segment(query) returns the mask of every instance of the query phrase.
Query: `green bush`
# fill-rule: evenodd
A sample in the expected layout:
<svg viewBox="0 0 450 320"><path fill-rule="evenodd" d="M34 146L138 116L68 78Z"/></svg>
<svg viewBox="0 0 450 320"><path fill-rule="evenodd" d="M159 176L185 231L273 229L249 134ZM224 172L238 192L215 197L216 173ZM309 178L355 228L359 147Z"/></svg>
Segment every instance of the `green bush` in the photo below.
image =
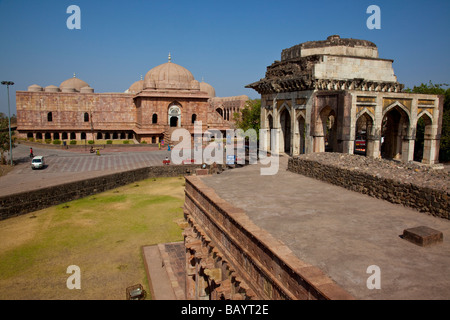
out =
<svg viewBox="0 0 450 320"><path fill-rule="evenodd" d="M36 142L41 143L42 143L42 140L40 139L36 139Z"/></svg>
<svg viewBox="0 0 450 320"><path fill-rule="evenodd" d="M45 139L45 143L48 144L50 144L52 140L50 139Z"/></svg>
<svg viewBox="0 0 450 320"><path fill-rule="evenodd" d="M88 140L89 145L90 144L94 144L94 140Z"/></svg>
<svg viewBox="0 0 450 320"><path fill-rule="evenodd" d="M131 142L129 140L125 140L124 139L123 144L128 144Z"/></svg>
<svg viewBox="0 0 450 320"><path fill-rule="evenodd" d="M76 145L77 143L77 141L75 140L71 140L70 143L70 145Z"/></svg>
<svg viewBox="0 0 450 320"><path fill-rule="evenodd" d="M32 137L31 137L27 139L29 140L27 141L34 142L34 138Z"/></svg>
<svg viewBox="0 0 450 320"><path fill-rule="evenodd" d="M111 144L114 142L112 140L108 140L107 139L106 144Z"/></svg>
<svg viewBox="0 0 450 320"><path fill-rule="evenodd" d="M146 144L148 143L144 140L140 142L142 143L140 144Z"/></svg>
<svg viewBox="0 0 450 320"><path fill-rule="evenodd" d="M61 143L61 140L56 139L56 140L53 141L53 144L58 145L62 144Z"/></svg>

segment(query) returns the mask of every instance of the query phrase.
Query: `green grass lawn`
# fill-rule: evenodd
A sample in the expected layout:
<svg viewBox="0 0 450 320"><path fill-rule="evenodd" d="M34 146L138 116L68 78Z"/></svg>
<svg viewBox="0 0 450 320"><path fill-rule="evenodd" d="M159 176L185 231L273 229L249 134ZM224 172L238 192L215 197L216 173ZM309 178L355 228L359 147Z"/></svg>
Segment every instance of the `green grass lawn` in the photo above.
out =
<svg viewBox="0 0 450 320"><path fill-rule="evenodd" d="M184 179L180 177L151 179L139 182L113 190L6 220L0 222L0 299L125 299L126 287L140 283L149 294L149 289L141 250L142 246L182 240L182 230L178 224L183 218L182 208L184 201ZM81 269L81 289L69 290L66 285L67 278L72 274L66 274L67 266L76 265Z"/></svg>

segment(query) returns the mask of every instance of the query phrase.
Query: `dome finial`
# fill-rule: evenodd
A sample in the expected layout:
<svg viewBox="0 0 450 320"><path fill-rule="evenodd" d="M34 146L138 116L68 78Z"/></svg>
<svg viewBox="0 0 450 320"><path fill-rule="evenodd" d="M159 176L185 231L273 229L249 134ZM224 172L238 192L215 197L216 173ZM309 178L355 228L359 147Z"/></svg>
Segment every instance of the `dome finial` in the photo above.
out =
<svg viewBox="0 0 450 320"><path fill-rule="evenodd" d="M168 62L171 62L171 56L170 51L168 57Z"/></svg>
<svg viewBox="0 0 450 320"><path fill-rule="evenodd" d="M143 76L141 74L140 79L141 80L143 80Z"/></svg>
<svg viewBox="0 0 450 320"><path fill-rule="evenodd" d="M73 76L75 79L76 77L76 75L74 71Z"/></svg>

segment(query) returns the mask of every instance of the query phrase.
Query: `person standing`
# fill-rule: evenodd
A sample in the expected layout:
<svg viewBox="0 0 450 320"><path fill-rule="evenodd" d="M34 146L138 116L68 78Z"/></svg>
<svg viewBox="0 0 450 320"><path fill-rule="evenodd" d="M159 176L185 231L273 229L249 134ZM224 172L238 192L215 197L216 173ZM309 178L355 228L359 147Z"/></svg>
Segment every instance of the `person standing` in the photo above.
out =
<svg viewBox="0 0 450 320"><path fill-rule="evenodd" d="M33 150L34 149L30 148L30 158L33 158L34 157Z"/></svg>

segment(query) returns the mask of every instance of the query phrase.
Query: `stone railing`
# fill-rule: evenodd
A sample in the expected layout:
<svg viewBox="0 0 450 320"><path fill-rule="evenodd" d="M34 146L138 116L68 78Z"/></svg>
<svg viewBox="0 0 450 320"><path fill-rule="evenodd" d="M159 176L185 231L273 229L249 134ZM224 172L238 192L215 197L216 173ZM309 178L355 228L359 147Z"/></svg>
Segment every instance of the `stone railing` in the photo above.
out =
<svg viewBox="0 0 450 320"><path fill-rule="evenodd" d="M189 226L184 231L186 254L186 299L231 299L235 300L250 299L269 299L273 300L286 299L291 300L302 299L354 299L351 295L341 288L320 270L298 259L289 248L252 222L242 209L237 208L222 199L210 188L205 185L198 176L186 177L184 213Z"/></svg>

